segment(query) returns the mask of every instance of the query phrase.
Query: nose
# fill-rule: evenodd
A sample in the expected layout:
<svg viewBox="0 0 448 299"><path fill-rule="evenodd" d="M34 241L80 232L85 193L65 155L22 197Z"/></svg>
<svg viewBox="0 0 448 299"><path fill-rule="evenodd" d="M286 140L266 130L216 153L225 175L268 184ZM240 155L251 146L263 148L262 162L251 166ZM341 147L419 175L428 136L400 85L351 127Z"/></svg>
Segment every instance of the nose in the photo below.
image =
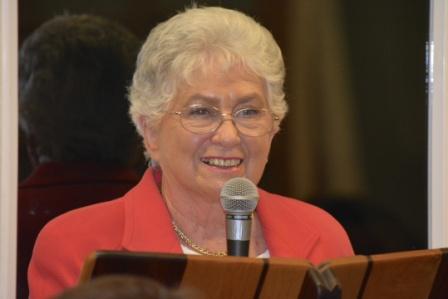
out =
<svg viewBox="0 0 448 299"><path fill-rule="evenodd" d="M225 146L232 146L236 144L240 143L240 135L238 130L234 123L234 122L231 115L223 115L222 121L219 127L217 128L212 137L212 141L218 143L219 143Z"/></svg>

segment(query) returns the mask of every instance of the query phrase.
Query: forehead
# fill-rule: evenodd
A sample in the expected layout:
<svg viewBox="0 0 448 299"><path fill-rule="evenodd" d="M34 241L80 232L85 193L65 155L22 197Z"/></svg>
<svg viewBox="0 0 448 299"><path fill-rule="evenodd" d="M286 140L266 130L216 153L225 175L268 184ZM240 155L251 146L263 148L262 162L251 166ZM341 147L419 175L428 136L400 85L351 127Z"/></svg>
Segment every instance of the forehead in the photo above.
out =
<svg viewBox="0 0 448 299"><path fill-rule="evenodd" d="M226 69L212 66L193 72L189 77L188 81L186 80L180 84L178 86L175 98L173 99L174 105L185 105L194 102L204 102L222 106L236 104L243 102L256 102L262 105L267 105L267 93L265 81L254 73L239 65Z"/></svg>

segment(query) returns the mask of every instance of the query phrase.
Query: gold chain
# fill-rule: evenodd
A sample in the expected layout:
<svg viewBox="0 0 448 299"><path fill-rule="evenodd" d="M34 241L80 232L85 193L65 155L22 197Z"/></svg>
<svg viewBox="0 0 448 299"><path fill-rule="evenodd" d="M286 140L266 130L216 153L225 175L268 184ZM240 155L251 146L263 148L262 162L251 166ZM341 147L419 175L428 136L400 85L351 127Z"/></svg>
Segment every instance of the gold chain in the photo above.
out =
<svg viewBox="0 0 448 299"><path fill-rule="evenodd" d="M187 237L183 231L178 227L174 221L172 221L172 224L173 228L177 235L181 240L181 241L195 251L199 253L204 255L215 256L225 256L228 255L224 252L214 252L200 246L194 243L191 239Z"/></svg>

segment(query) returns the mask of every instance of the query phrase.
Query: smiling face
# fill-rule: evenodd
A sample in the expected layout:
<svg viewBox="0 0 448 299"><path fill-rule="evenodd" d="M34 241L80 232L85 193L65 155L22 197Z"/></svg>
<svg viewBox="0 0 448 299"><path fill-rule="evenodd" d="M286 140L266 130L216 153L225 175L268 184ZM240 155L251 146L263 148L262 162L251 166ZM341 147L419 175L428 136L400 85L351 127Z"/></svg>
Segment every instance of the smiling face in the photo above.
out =
<svg viewBox="0 0 448 299"><path fill-rule="evenodd" d="M145 145L152 158L158 162L162 169L162 191L171 193L185 192L211 198L215 200L225 182L234 177L246 177L257 184L261 178L267 161L273 137L277 131L277 127L271 132L259 137L251 137L240 134L232 121L225 120L214 132L203 134L193 134L182 126L178 115L167 113L162 119L159 127L155 129L144 128ZM181 85L169 107L169 111L180 111L191 105L208 105L216 107L223 113L229 114L243 108L268 108L267 93L264 82L258 77L239 67L230 68L226 73L212 67L202 75L197 76L194 83Z"/></svg>

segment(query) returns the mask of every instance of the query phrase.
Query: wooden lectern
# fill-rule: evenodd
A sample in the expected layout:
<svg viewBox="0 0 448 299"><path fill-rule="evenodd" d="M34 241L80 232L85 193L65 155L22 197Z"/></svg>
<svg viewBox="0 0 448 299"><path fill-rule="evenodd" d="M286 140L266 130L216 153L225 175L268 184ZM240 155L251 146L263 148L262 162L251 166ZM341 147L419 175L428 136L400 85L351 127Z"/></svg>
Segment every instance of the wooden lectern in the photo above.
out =
<svg viewBox="0 0 448 299"><path fill-rule="evenodd" d="M243 299L247 298L276 299L388 299L448 299L448 249L433 249L431 250L421 250L334 259L316 266L304 260L279 258L260 259L241 257L214 257L190 255L109 251L99 251L92 254L86 261L80 279L81 283L102 275L113 274L131 274L149 277L168 287L194 289L203 294L204 298L219 299Z"/></svg>

